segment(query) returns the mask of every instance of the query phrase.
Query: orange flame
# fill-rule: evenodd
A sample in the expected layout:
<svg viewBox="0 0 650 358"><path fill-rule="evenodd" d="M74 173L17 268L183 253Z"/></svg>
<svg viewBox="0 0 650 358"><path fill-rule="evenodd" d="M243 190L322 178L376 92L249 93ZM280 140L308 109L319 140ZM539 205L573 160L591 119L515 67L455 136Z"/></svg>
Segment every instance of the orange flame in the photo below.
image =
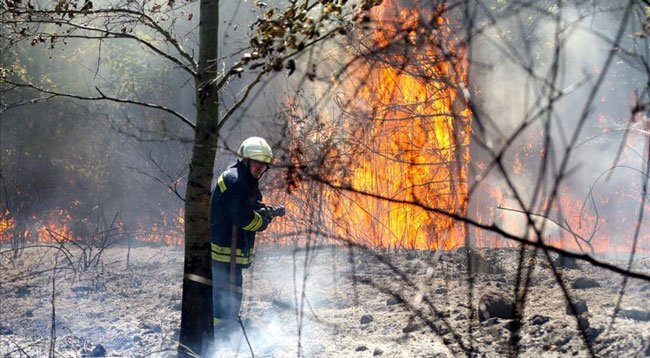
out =
<svg viewBox="0 0 650 358"><path fill-rule="evenodd" d="M5 212L0 212L0 242L7 242L12 240L14 236L14 229L16 228L16 224L14 219L10 214L9 210L5 210Z"/></svg>
<svg viewBox="0 0 650 358"><path fill-rule="evenodd" d="M463 225L448 217L425 210L409 202L461 215L466 212L467 198L467 163L469 159L470 114L458 89L449 83L466 83L465 68L461 54L439 55L440 38L450 38L449 33L442 30L433 35L418 24L419 14L417 10L399 9L397 4L386 1L372 12L378 20L378 29L375 33L374 47L387 49L391 43L408 40L412 52L417 41L419 47L409 58L396 50L384 55L381 61L377 61L357 71L349 81L339 84L345 92L358 94L345 111L367 114L358 121L348 120L342 128L333 128L334 133L344 133L348 141L342 147L324 145L327 159L321 166L335 172L326 179L335 184L348 185L359 192L324 190L321 206L328 209L328 213L318 212L317 216L339 236L363 244L386 247L427 248L452 248L462 244L465 234ZM305 184L296 193L298 203L289 204L290 210L302 215L307 211L299 208L313 196L312 187ZM295 139L289 152L303 154ZM341 169L334 163L338 157L348 157ZM363 194L370 193L390 199L384 200ZM297 123L291 123L290 137L295 138L293 131ZM436 23L442 25L444 20L438 16ZM405 40L396 36L405 33ZM293 117L300 117L300 113L293 113Z"/></svg>
<svg viewBox="0 0 650 358"><path fill-rule="evenodd" d="M162 215L158 220L148 225L143 224L143 223L136 225L136 229L133 235L136 241L174 246L179 246L183 244L184 240L184 233L183 229L184 225L184 218L183 209L180 209L177 215L171 221L166 215Z"/></svg>
<svg viewBox="0 0 650 358"><path fill-rule="evenodd" d="M418 39L425 39L411 59L396 51L386 55L385 64L372 64L361 72L365 82L360 92L361 104L373 113L372 126L359 140L366 148L352 163L353 169L348 180L352 187L363 192L373 193L402 202L415 202L426 206L461 215L466 212L467 179L466 164L469 159L470 112L463 105L459 106L460 95L449 83L466 82L463 60L452 61L450 57L441 56L435 42L442 37L449 39L449 33L443 31L433 36L424 33L418 21L420 13L413 9L400 9L396 3L386 2L372 12L379 22L376 38L376 46L383 49L398 40L397 35L406 33L406 40L413 46ZM433 213L414 205L381 200L360 194L336 195L333 202L336 231L363 243L384 247L441 248L449 249L462 244L465 234L463 225L446 216ZM436 23L442 26L443 18L437 17Z"/></svg>
<svg viewBox="0 0 650 358"><path fill-rule="evenodd" d="M84 242L101 241L108 234L112 242L118 242L125 237L131 237L134 241L177 246L182 245L184 241L183 230L184 224L183 209L180 209L173 219L169 219L164 213L158 220L151 223L140 222L128 228L120 221L116 222L114 227L108 232L93 233L89 232L80 233L75 230L75 221L69 212L63 209L56 209L46 214L40 219L35 216L31 218L36 224L22 233L22 238L28 241L34 232L34 241L44 243L64 243L70 241ZM8 209L5 213L0 213L0 243L12 241L16 236L15 229L17 224Z"/></svg>
<svg viewBox="0 0 650 358"><path fill-rule="evenodd" d="M71 216L65 209L58 209L60 210L53 211L48 214L44 223L40 224L36 230L38 241L45 243L64 242L76 239L71 230L69 223L73 222Z"/></svg>
<svg viewBox="0 0 650 358"><path fill-rule="evenodd" d="M547 244L559 248L577 252L604 254L618 253L625 254L632 251L639 209L647 211L650 207L648 203L641 209L641 189L638 181L634 180L614 187L592 188L589 195L579 193L580 188L570 188L568 182L560 187L559 193L548 214L548 218L543 218L539 215L531 216L538 228L544 228L541 239ZM497 188L486 182L481 182L476 192L479 198L472 205L471 213L483 224L495 224L507 232L516 235L524 235L527 228L527 218L505 187ZM544 147L534 142L540 138L532 134L535 138L528 138L511 159L501 162L516 175L526 175L545 153L534 149ZM477 247L492 247L515 246L512 241L501 239L481 230L471 230ZM650 232L642 224L635 252L650 253ZM635 158L627 158L628 150L622 152L620 164L633 168ZM548 201L531 212L542 215L548 207ZM485 164L478 161L475 165L479 171L485 170ZM532 189L534 184L529 183L523 190ZM533 240L537 237L532 235Z"/></svg>

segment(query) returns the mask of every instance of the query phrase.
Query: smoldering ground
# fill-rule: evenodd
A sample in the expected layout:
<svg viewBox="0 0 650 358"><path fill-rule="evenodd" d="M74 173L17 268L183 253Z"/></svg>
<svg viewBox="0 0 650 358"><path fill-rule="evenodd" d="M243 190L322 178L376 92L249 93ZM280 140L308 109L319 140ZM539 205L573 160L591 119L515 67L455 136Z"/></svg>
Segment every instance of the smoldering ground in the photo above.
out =
<svg viewBox="0 0 650 358"><path fill-rule="evenodd" d="M476 272L473 301L469 302L465 254L461 252L434 253L426 251L382 250L350 250L336 246L305 251L291 246L261 245L253 267L245 272L244 285L245 295L240 316L251 346L240 332L216 346L214 357L249 356L268 357L308 356L312 357L377 356L440 357L463 356L471 346L480 354L499 356L507 353L513 321L490 308L486 313L480 313L494 296L509 296L515 279L518 251L510 249L480 249L482 271ZM38 274L55 262L56 250L38 249L12 262L4 253L1 260L3 285L0 289L0 351L11 356L46 356L54 334L57 355L124 356L172 356L177 349L178 321L180 314L182 250L161 247L133 247L129 269L125 264L127 247L114 247L107 252L101 266L88 271L72 274L59 258L60 271ZM583 311L581 324L588 326L590 343L598 356L614 355L641 357L650 350L650 313L644 304L650 297L650 283L632 279L617 320L611 327L611 316L620 282L616 275L578 262L578 269L562 269L563 279ZM568 313L565 300L547 265L540 261L536 267L522 324L520 356L587 355L574 317ZM635 267L639 273L650 274L650 261L646 258L638 260Z"/></svg>

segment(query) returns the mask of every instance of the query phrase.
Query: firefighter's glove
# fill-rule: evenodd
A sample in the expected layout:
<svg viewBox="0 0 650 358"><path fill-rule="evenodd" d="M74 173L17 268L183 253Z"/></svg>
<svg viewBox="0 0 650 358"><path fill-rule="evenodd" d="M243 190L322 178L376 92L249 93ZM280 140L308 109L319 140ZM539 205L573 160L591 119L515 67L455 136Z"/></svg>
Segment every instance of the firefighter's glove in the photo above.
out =
<svg viewBox="0 0 650 358"><path fill-rule="evenodd" d="M263 220L263 224L262 227L266 227L272 220L273 218L270 213L268 209L268 207L263 207L256 210L255 211L261 216Z"/></svg>
<svg viewBox="0 0 650 358"><path fill-rule="evenodd" d="M255 230L258 231L264 231L268 226L272 220L272 218L267 217L258 210L257 212L259 213L262 218L262 224L259 229Z"/></svg>

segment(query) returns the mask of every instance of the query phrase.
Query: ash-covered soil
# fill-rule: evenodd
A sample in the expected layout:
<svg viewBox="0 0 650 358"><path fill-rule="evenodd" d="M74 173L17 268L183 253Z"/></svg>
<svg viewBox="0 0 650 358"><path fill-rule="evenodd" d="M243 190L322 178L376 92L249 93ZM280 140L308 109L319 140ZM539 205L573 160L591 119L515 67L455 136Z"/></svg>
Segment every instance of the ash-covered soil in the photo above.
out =
<svg viewBox="0 0 650 358"><path fill-rule="evenodd" d="M622 276L579 262L579 268L557 270L579 314L578 319L568 312L566 297L542 254L530 262L531 251L524 261L524 269L533 268L520 330L509 317L520 252L512 249L480 249L474 266L479 268L470 278L467 272L467 257L464 252L446 253L383 250L367 251L328 247L296 248L287 246L260 246L254 266L245 272L245 297L242 307L242 320L251 347L240 332L221 342L214 356L248 357L251 349L256 357L448 357L463 356L472 349L480 356L497 357L507 355L513 332L519 332L519 356L589 356L586 340L595 356L650 357L650 282L633 279L628 281L618 317L612 324L612 316L622 284ZM28 248L16 259L4 248L0 257L0 354L8 357L47 356L52 350L56 356L133 356L174 356L179 325L183 250L166 247L139 247L131 249L127 266L127 247L113 247L104 252L98 265L85 270L74 268L81 261L81 251L71 248L68 257L56 249ZM650 274L650 258L639 258L634 264L634 271ZM624 266L626 261L611 260L615 265Z"/></svg>

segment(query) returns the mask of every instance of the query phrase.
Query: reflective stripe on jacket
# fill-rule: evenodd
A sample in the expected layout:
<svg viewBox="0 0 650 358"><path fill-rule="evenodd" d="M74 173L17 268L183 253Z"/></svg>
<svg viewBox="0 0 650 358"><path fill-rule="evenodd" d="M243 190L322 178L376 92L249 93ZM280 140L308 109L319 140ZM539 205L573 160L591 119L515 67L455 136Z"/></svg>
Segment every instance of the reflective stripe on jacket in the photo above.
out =
<svg viewBox="0 0 650 358"><path fill-rule="evenodd" d="M227 169L218 177L211 201L211 236L212 260L224 263L230 263L232 232L232 227L236 226L237 238L236 263L245 267L250 266L253 258L253 249L255 241L255 232L263 230L266 226L262 217L254 210L259 209L262 198L258 185L257 179L252 176L248 167L243 162L239 161Z"/></svg>

